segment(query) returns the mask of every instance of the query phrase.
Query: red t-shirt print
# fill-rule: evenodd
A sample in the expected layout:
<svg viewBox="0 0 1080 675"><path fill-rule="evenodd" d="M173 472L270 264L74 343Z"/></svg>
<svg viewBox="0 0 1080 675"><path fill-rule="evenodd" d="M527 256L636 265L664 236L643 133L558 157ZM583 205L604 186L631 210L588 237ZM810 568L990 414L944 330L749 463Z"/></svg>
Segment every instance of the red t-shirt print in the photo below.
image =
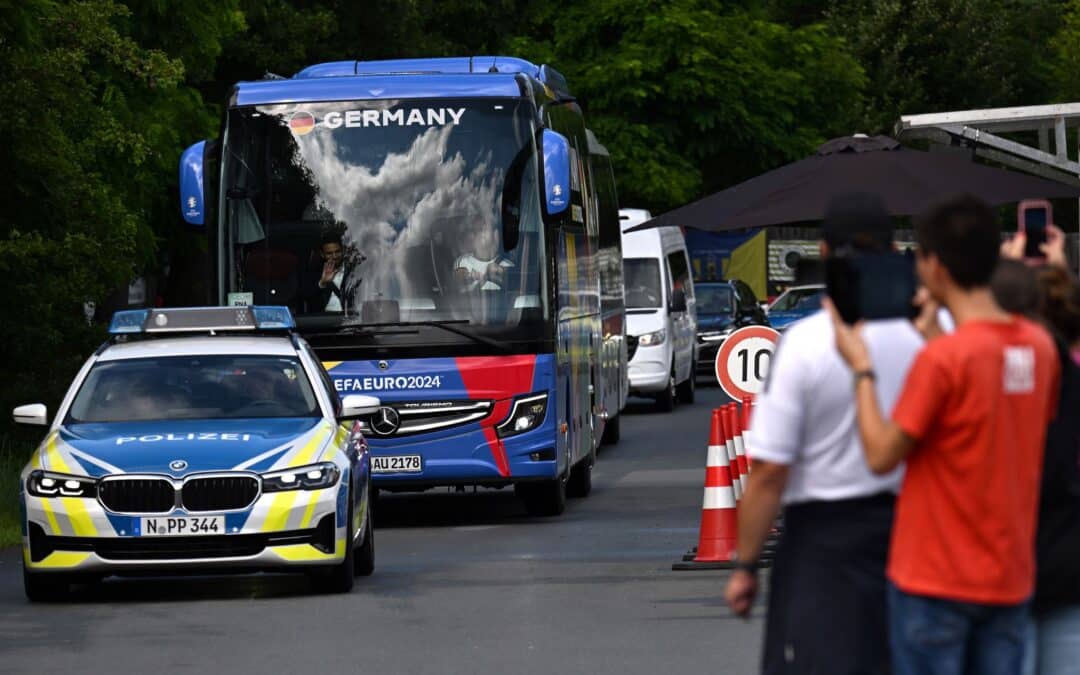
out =
<svg viewBox="0 0 1080 675"><path fill-rule="evenodd" d="M902 590L912 594L984 604L1018 604L1032 595L1035 574L1034 543L1045 434L1056 408L1059 368L1054 342L1040 326L1015 316L1011 322L977 321L963 323L954 333L930 341L915 360L893 414L894 423L918 443L907 460L906 474L897 503L887 576Z"/></svg>

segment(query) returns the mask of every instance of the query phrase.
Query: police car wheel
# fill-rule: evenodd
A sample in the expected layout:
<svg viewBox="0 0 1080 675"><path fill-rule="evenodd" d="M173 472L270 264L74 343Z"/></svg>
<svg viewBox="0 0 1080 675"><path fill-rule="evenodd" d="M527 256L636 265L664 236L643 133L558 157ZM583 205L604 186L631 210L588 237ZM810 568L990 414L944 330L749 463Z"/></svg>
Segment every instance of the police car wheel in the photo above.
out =
<svg viewBox="0 0 1080 675"><path fill-rule="evenodd" d="M32 602L50 602L61 601L69 595L70 589L70 579L62 575L31 573L23 567L23 575L24 591L28 600Z"/></svg>
<svg viewBox="0 0 1080 675"><path fill-rule="evenodd" d="M362 576L369 576L374 572L375 566L375 546L373 522L374 513L371 504L368 505L368 513L364 527L363 542L361 546L355 551L354 570L355 575Z"/></svg>
<svg viewBox="0 0 1080 675"><path fill-rule="evenodd" d="M311 575L312 584L315 590L320 593L348 593L353 589L355 570L355 551L353 537L346 537L346 552L344 560L340 563L331 567L325 567L314 570ZM348 512L346 522L351 524L353 519L353 508L350 494Z"/></svg>

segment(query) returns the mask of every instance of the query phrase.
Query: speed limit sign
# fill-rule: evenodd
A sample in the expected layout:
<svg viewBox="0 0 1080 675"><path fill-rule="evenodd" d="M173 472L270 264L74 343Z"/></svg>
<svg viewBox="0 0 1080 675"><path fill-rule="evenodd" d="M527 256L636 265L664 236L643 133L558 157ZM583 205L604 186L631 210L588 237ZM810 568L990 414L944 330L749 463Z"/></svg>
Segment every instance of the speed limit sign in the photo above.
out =
<svg viewBox="0 0 1080 675"><path fill-rule="evenodd" d="M727 395L738 401L744 397L756 395L763 389L772 357L779 338L779 333L774 329L763 326L749 326L734 331L723 343L717 353L715 364L715 371L718 382Z"/></svg>

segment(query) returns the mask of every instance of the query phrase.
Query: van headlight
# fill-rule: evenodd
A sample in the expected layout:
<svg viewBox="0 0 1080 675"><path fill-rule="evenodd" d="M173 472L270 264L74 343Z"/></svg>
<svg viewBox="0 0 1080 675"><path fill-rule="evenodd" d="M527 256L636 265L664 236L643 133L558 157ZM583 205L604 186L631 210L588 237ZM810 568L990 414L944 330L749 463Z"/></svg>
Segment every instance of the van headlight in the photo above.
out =
<svg viewBox="0 0 1080 675"><path fill-rule="evenodd" d="M666 329L662 329L657 331L640 335L638 341L639 346L654 346L662 344L666 338Z"/></svg>
<svg viewBox="0 0 1080 675"><path fill-rule="evenodd" d="M547 393L540 393L516 399L510 413L506 419L496 427L498 437L508 437L529 431L538 427L543 423L545 417L548 397Z"/></svg>
<svg viewBox="0 0 1080 675"><path fill-rule="evenodd" d="M313 490L327 488L336 484L340 475L337 465L330 461L261 474L263 493L297 490Z"/></svg>
<svg viewBox="0 0 1080 675"><path fill-rule="evenodd" d="M33 496L42 497L72 497L97 498L97 480L90 477L35 470L30 473L26 482L27 491Z"/></svg>

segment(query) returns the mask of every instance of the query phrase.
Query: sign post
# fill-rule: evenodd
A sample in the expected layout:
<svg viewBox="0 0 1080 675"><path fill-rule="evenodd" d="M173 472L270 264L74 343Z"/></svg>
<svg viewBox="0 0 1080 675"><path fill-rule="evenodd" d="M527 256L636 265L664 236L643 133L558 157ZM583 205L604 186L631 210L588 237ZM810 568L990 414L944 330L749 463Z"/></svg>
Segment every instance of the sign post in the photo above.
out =
<svg viewBox="0 0 1080 675"><path fill-rule="evenodd" d="M754 396L763 390L771 360L779 339L779 332L771 328L763 326L749 326L734 331L723 343L717 353L714 368L718 383L727 395L737 401L742 401L745 396Z"/></svg>

